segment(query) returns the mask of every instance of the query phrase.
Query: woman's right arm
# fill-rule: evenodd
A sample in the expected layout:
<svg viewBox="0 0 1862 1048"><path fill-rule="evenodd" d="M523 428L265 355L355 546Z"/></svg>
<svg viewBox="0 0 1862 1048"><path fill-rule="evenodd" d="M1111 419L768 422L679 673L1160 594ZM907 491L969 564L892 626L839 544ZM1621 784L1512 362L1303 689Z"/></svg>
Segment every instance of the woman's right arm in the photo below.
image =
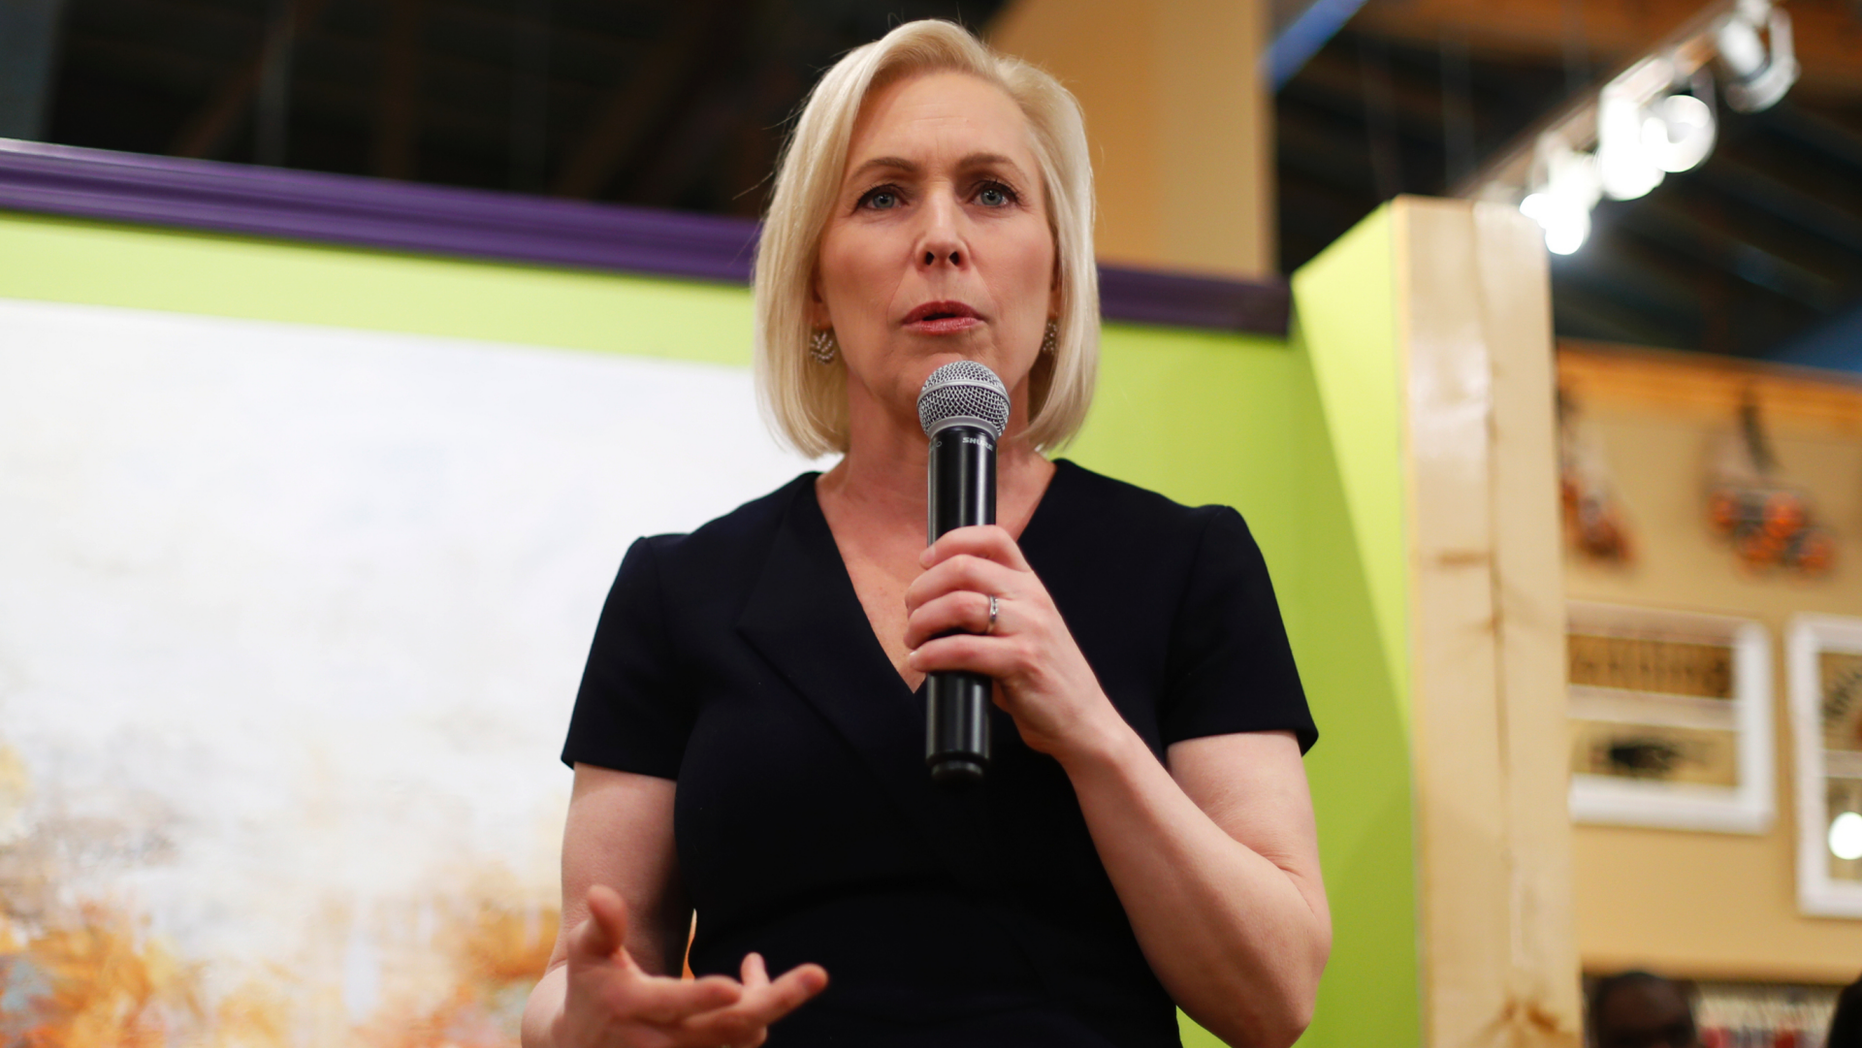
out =
<svg viewBox="0 0 1862 1048"><path fill-rule="evenodd" d="M530 996L522 1021L523 1048L617 1048L762 1044L767 1026L825 987L827 975L817 966L805 964L770 982L759 956L745 957L741 983L718 975L689 982L679 981L692 911L680 887L673 833L674 781L578 764L565 828L562 864L563 907L559 934L545 974Z"/></svg>

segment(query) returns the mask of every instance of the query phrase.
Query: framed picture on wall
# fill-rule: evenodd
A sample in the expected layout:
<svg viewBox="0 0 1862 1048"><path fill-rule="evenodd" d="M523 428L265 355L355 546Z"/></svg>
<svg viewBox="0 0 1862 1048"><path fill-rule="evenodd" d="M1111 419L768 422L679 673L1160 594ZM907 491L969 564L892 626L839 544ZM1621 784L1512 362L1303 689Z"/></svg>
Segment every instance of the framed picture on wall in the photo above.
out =
<svg viewBox="0 0 1862 1048"><path fill-rule="evenodd" d="M1581 822L1755 834L1768 829L1774 814L1770 656L1768 631L1757 621L1677 611L1574 602L1568 605L1568 664L1572 818Z"/></svg>
<svg viewBox="0 0 1862 1048"><path fill-rule="evenodd" d="M1795 746L1798 825L1798 890L1800 911L1814 916L1862 917L1862 618L1799 616L1792 621L1787 650L1792 723Z"/></svg>

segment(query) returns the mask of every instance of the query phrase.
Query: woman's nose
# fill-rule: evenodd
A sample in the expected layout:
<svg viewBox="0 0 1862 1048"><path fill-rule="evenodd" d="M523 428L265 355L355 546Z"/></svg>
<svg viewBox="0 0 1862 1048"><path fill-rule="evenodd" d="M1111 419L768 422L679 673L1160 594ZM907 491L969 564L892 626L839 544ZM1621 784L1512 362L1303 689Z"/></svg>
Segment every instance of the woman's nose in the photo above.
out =
<svg viewBox="0 0 1862 1048"><path fill-rule="evenodd" d="M949 201L935 200L925 210L926 224L916 248L917 263L927 269L947 264L961 269L968 261L968 252L957 226L956 208Z"/></svg>

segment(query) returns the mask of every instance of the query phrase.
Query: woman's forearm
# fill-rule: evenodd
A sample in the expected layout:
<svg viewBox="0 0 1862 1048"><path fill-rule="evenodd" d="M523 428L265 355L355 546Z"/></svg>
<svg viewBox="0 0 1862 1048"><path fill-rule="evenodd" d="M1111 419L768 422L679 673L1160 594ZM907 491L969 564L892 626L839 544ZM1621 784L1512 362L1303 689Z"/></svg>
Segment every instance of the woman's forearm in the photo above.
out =
<svg viewBox="0 0 1862 1048"><path fill-rule="evenodd" d="M1197 805L1134 731L1116 714L1089 734L1092 741L1062 756L1099 854L1153 970L1184 1012L1234 1046L1282 1048L1296 1040L1309 1021L1318 981L1330 948L1330 928L1321 888L1238 841Z"/></svg>

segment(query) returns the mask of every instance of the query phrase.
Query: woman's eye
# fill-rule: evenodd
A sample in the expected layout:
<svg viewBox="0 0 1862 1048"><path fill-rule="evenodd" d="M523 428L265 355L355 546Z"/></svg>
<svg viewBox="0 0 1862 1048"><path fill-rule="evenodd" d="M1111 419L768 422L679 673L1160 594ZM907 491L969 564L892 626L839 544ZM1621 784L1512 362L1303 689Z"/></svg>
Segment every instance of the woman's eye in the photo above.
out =
<svg viewBox="0 0 1862 1048"><path fill-rule="evenodd" d="M987 184L978 192L978 200L987 207L999 207L1008 204L1012 199L1008 189L998 184Z"/></svg>
<svg viewBox="0 0 1862 1048"><path fill-rule="evenodd" d="M861 206L878 210L892 209L898 205L898 196L896 192L890 189L878 188L864 194L860 202Z"/></svg>

